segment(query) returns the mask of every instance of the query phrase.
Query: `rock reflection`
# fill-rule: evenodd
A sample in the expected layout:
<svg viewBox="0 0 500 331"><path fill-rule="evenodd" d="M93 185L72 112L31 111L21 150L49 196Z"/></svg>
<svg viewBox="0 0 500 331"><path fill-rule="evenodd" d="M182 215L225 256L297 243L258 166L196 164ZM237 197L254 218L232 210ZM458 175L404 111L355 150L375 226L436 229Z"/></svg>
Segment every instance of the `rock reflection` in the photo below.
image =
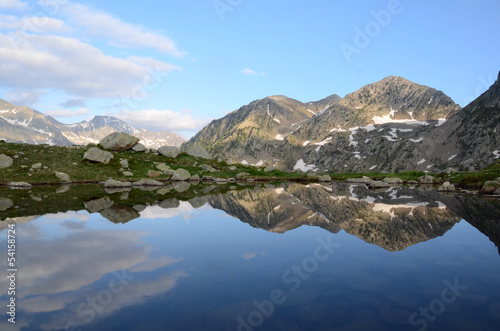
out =
<svg viewBox="0 0 500 331"><path fill-rule="evenodd" d="M439 194L433 191L403 187L395 187L379 191L368 190L364 184L333 183L304 185L295 183L286 183L277 186L268 184L251 186L245 185L232 191L223 185L186 185L146 189L138 187L127 191L125 196L122 191L111 192L98 187L73 187L62 195L39 193L34 189L27 191L9 191L8 195L2 194L0 218L28 216L85 209L90 213L97 213L114 223L126 223L141 217L152 219L173 217L207 205L225 212L254 227L277 233L283 233L305 225L320 227L333 233L343 230L369 243L377 245L389 251L399 251L418 243L441 236L449 230L458 222L464 219L484 233L498 246L500 242L500 203L483 199ZM34 194L45 197L41 202L28 198ZM2 221L0 229L5 229L6 225Z"/></svg>

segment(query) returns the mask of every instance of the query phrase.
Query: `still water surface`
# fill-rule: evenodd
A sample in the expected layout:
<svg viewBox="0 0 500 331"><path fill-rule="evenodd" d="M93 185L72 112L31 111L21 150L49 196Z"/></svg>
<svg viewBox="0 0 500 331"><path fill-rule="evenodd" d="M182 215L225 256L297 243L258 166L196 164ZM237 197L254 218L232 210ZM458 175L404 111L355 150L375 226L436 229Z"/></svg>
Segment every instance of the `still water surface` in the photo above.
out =
<svg viewBox="0 0 500 331"><path fill-rule="evenodd" d="M30 190L1 190L0 226L1 268L7 270L7 224L16 224L17 247L16 324L7 323L9 316L4 314L0 323L0 330L342 330L500 330L500 207L499 203L482 199L440 195L433 191L403 188L373 192L361 186L334 183L309 185L293 184L262 185L229 190L214 186L172 187L154 190L106 191L99 187L37 188ZM7 278L0 278L0 301L4 307L9 299Z"/></svg>

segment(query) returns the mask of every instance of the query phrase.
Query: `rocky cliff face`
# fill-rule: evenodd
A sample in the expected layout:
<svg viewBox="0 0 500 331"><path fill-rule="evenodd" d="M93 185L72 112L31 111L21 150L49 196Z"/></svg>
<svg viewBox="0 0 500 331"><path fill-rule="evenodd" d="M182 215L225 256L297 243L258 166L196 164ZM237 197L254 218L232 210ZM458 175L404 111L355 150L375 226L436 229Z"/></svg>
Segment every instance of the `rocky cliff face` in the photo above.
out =
<svg viewBox="0 0 500 331"><path fill-rule="evenodd" d="M442 141L445 147L453 150L454 155L444 154L443 150L437 149L433 157L444 162L448 162L450 166L460 167L464 170L478 170L500 160L500 73L499 79L483 94L453 117L443 126L441 131L433 132L438 141ZM451 160L447 160L446 157L455 155Z"/></svg>
<svg viewBox="0 0 500 331"><path fill-rule="evenodd" d="M232 161L261 165L269 165L288 170L344 172L363 171L386 171L395 172L407 170L430 171L439 171L451 166L458 167L465 158L457 156L464 147L450 137L453 122L463 123L468 114L442 92L432 88L413 83L403 78L391 76L378 82L366 86L342 99L335 95L318 102L305 104L283 97L271 97L256 101L222 118L211 123L184 145L199 143L217 157ZM465 148L464 155L468 153L473 148ZM489 97L490 103L494 104L496 99ZM482 164L492 163L491 157ZM482 155L486 152L478 149L477 153ZM493 123L484 123L488 128ZM472 141L466 138L463 143ZM477 132L474 136L482 134Z"/></svg>
<svg viewBox="0 0 500 331"><path fill-rule="evenodd" d="M17 107L9 103L4 100L0 99L0 138L9 142L20 142L32 144L45 144L66 146L71 145L84 145L90 143L97 143L103 138L113 132L125 132L140 138L142 143L150 148L158 148L166 145L175 146L179 146L185 141L182 137L171 132L154 132L143 129L138 129L131 126L127 123L117 118L109 116L95 116L91 121L84 121L74 124L64 124L59 122L53 118L28 107Z"/></svg>
<svg viewBox="0 0 500 331"><path fill-rule="evenodd" d="M320 101L304 104L296 100L281 96L274 96L255 101L229 114L223 118L213 121L190 140L183 147L184 151L194 144L198 144L206 149L213 155L232 161L259 165L266 164L273 164L278 161L275 154L284 140L296 131L306 122L317 114L323 111L339 101L340 97L334 95Z"/></svg>

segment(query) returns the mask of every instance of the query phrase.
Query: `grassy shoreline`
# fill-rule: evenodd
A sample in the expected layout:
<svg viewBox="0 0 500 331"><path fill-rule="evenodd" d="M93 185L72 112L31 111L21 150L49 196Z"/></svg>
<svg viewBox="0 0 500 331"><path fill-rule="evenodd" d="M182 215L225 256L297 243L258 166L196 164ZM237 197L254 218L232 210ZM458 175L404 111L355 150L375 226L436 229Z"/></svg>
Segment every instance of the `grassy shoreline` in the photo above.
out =
<svg viewBox="0 0 500 331"><path fill-rule="evenodd" d="M0 141L0 153L13 158L13 165L0 171L0 186L4 186L11 182L25 182L35 185L57 185L63 182L55 176L54 172L62 172L69 175L73 184L91 184L103 182L111 178L116 180L133 182L148 177L148 171L157 170L157 165L162 163L174 170L181 168L189 171L191 175L208 176L219 178L233 178L239 173L245 172L249 174L248 179L262 182L281 181L307 182L319 180L314 175L276 170L265 172L263 167L258 167L235 164L231 165L223 161L212 160L197 158L184 153L179 154L176 158L170 158L152 153L146 153L129 151L121 152L113 152L114 157L109 164L94 163L83 159L83 155L92 146L73 146L69 147L59 146L20 144ZM494 180L500 177L500 161L478 172L463 173L459 172L451 174L445 173L429 174L436 178L436 184L448 181L462 188L481 188L486 181ZM369 177L373 180L381 180L387 177L396 177L401 179L406 183L411 180L418 181L419 177L428 174L423 172L409 171L408 172L394 173L369 172L365 173L327 173L332 180L341 181L351 178ZM125 176L120 161L127 159L129 166L126 170L132 172L134 176ZM214 173L199 168L204 164L212 167L218 171ZM170 176L160 174L155 180L167 182ZM31 168L35 164L42 164L36 169Z"/></svg>

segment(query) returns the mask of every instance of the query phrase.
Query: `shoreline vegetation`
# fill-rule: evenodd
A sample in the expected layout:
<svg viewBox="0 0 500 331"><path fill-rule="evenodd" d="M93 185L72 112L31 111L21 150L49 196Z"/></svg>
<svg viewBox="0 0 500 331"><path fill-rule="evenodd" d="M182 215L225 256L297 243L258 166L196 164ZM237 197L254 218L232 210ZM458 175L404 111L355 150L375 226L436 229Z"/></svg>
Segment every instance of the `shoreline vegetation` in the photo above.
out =
<svg viewBox="0 0 500 331"><path fill-rule="evenodd" d="M220 184L239 182L273 182L277 181L308 182L348 181L355 183L375 184L372 188L383 188L389 185L401 185L401 184L434 186L442 192L458 192L468 194L482 194L496 196L500 195L500 162L495 163L478 172L454 172L430 173L411 171L396 173L369 172L363 173L317 173L287 172L264 166L260 167L238 164L229 164L224 161L199 157L183 153L174 153L171 157L166 156L154 149L113 151L108 163L94 162L84 158L88 149L97 148L111 152L100 145L90 144L86 146L73 145L68 147L62 146L38 145L11 143L0 140L0 158L8 159L0 171L0 186L15 186L22 187L25 182L28 186L73 184L88 184L103 183L106 187L151 186L183 181L194 182L198 181L213 182ZM443 185L452 185L443 189Z"/></svg>

